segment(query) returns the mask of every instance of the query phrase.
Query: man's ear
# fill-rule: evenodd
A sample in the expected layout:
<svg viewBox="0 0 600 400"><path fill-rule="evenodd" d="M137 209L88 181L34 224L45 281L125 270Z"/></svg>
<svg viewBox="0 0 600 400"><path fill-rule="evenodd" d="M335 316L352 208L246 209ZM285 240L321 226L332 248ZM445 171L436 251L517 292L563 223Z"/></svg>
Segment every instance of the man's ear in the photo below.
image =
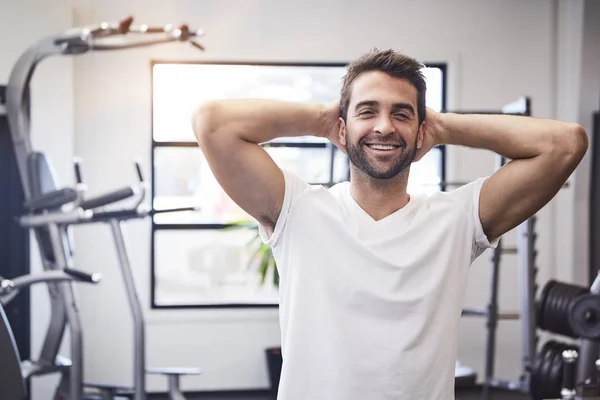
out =
<svg viewBox="0 0 600 400"><path fill-rule="evenodd" d="M417 135L417 149L420 149L423 145L423 143L427 134L427 128L426 121L424 120L419 127Z"/></svg>
<svg viewBox="0 0 600 400"><path fill-rule="evenodd" d="M339 120L338 138L341 144L346 145L346 128L344 119L340 117Z"/></svg>

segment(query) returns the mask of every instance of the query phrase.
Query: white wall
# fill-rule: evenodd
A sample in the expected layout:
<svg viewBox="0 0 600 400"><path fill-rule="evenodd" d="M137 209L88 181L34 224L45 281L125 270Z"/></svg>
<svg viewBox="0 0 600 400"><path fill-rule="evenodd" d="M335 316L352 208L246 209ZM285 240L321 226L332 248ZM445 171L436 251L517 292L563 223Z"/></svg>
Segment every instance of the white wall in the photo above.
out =
<svg viewBox="0 0 600 400"><path fill-rule="evenodd" d="M132 13L140 23L185 23L206 28L206 54L200 54L186 46L171 46L120 53L87 55L75 61L75 152L86 159L86 177L94 190L101 191L130 182L133 178L129 161L140 155L149 169L150 141L150 79L149 60L154 59L284 61L346 61L373 47L395 47L424 60L449 62L449 104L452 109L481 110L498 108L522 95L532 96L534 116L554 117L557 107L557 35L569 35L556 31L558 17L553 1L479 1L455 0L346 2L341 0L290 2L267 0L208 0L203 2L185 1L143 1L88 3L78 8L77 21L85 23L117 19ZM184 380L184 386L189 390L259 388L268 386L263 348L278 343L277 311L243 310L150 310L149 222L129 223L131 256L149 321L149 364L172 363L201 366L205 372L204 376ZM123 291L116 271L107 228L79 228L76 237L79 257L85 267L105 274L105 284L96 291L83 293L84 310L94 311L86 320L90 338L87 342L88 370L93 379L111 379L126 383L130 381L130 328ZM570 209L559 209L553 203L540 212L539 231L539 281L543 282L562 268L571 269L568 265L556 266L554 260L563 248L550 230L557 219L570 220ZM497 375L516 379L520 347L518 322L502 322L499 328ZM484 320L464 319L461 325L460 360L481 370L484 359ZM464 180L492 172L494 157L488 153L456 149L451 156L451 178ZM485 305L488 293L488 256L484 255L472 269L466 305ZM508 255L502 267L500 300L503 309L517 309L517 275L515 257ZM151 379L150 389L165 389L162 380ZM119 355L119 364L111 365L113 355ZM505 241L514 243L514 235L510 234Z"/></svg>
<svg viewBox="0 0 600 400"><path fill-rule="evenodd" d="M52 159L58 179L63 183L72 181L72 169L70 164L73 152L73 87L72 60L66 57L49 59L41 63L34 76L32 84L32 138L35 148L46 153ZM6 85L11 69L18 58L25 49L43 36L70 27L72 23L71 3L61 0L32 0L20 1L0 0L0 35L2 39L2 52L0 56L0 82ZM31 289L31 350L34 357L39 353L49 317L48 295L45 286L38 286ZM35 379L32 388L33 399L43 399L48 397L57 381L56 376ZM32 239L31 260L32 273L42 269L38 251ZM68 356L68 346L63 346L64 354Z"/></svg>

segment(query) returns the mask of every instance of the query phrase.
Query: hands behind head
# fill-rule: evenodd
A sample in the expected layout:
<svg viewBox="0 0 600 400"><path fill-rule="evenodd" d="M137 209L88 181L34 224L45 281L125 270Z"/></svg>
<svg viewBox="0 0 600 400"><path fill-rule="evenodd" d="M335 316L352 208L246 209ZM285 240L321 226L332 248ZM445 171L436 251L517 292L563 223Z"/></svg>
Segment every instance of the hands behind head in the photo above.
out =
<svg viewBox="0 0 600 400"><path fill-rule="evenodd" d="M340 119L340 100L335 100L324 105L323 120L323 136L329 140L338 148L345 153L347 153L346 146L341 143L339 137L339 133L342 122Z"/></svg>
<svg viewBox="0 0 600 400"><path fill-rule="evenodd" d="M442 143L439 141L440 121L442 114L430 108L426 108L426 117L419 129L422 136L421 147L417 149L414 160L414 163L418 161L434 147Z"/></svg>
<svg viewBox="0 0 600 400"><path fill-rule="evenodd" d="M416 152L414 162L418 161L434 147L441 144L440 138L442 114L430 108L426 108L426 117L419 129L422 136L421 145ZM340 142L339 134L341 126L344 122L341 120L340 109L340 101L337 100L324 104L322 115L323 121L323 125L322 137L327 138L338 148L343 152L347 154L346 146Z"/></svg>

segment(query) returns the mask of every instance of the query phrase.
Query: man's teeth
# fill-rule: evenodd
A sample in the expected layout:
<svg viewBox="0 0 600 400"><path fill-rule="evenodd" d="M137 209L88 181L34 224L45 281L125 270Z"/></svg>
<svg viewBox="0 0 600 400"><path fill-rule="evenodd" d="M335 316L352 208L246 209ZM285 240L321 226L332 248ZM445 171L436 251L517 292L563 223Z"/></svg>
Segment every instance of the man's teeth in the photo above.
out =
<svg viewBox="0 0 600 400"><path fill-rule="evenodd" d="M400 146L390 145L382 145L372 144L368 144L367 146L374 149L381 150L392 150Z"/></svg>

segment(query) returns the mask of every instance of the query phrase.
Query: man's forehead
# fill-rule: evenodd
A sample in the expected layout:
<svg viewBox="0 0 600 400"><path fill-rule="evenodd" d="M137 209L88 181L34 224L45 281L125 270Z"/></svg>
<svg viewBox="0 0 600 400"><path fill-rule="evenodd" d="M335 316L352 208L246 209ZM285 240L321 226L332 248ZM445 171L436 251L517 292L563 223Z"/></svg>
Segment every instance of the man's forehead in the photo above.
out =
<svg viewBox="0 0 600 400"><path fill-rule="evenodd" d="M413 84L406 79L393 77L379 71L375 71L363 74L356 79L352 88L352 102L355 103L365 100L370 96L376 96L381 99L385 98L402 97L404 101L409 100L416 103L417 91ZM379 99L370 99L374 101Z"/></svg>

